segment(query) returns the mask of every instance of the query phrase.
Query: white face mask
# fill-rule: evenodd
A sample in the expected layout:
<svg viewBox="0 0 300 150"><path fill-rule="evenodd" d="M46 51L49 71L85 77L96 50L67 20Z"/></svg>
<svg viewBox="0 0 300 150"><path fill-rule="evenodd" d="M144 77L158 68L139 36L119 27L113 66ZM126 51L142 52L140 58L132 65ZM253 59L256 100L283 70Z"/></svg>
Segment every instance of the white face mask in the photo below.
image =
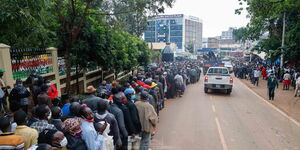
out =
<svg viewBox="0 0 300 150"><path fill-rule="evenodd" d="M64 138L60 143L61 148L62 147L66 147L68 143L67 139L66 138L65 136Z"/></svg>
<svg viewBox="0 0 300 150"><path fill-rule="evenodd" d="M47 118L49 120L50 120L52 116L52 112L50 110L50 113Z"/></svg>

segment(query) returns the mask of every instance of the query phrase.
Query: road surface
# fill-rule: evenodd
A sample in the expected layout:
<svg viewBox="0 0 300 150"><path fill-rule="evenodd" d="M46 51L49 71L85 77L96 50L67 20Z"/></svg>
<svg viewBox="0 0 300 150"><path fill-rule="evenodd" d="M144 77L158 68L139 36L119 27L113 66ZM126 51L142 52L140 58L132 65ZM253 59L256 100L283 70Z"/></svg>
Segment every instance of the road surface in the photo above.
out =
<svg viewBox="0 0 300 150"><path fill-rule="evenodd" d="M242 83L238 79L234 79L234 86L233 91L230 96L222 93L213 93L205 94L203 88L203 80L199 83L189 86L183 97L176 99L166 101L166 108L160 112L160 121L157 128L157 132L152 141L151 150L162 150L166 149L179 150L300 150L300 126L281 113L272 106L256 95Z"/></svg>

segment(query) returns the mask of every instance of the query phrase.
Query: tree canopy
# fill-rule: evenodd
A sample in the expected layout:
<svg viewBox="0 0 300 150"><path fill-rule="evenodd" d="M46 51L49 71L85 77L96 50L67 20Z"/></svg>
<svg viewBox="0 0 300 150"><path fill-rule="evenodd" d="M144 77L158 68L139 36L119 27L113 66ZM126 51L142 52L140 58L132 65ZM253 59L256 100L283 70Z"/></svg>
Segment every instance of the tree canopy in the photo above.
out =
<svg viewBox="0 0 300 150"><path fill-rule="evenodd" d="M59 55L65 58L67 78L66 81L66 90L68 94L70 86L71 74L71 69L74 65L82 69L92 66L99 66L107 70L113 69L117 72L130 69L138 65L146 65L151 61L152 53L148 47L147 43L140 38L147 25L147 18L164 12L165 7L171 7L175 0L117 0L113 1L109 0L12 0L0 0L0 42L7 44L14 48L45 47L56 46L59 50Z"/></svg>
<svg viewBox="0 0 300 150"><path fill-rule="evenodd" d="M300 1L298 0L239 0L240 4L247 3L246 11L249 12L250 22L245 28L241 28L235 31L234 34L237 40L243 40L241 41L250 40L260 40L259 44L254 48L257 50L265 51L275 60L281 53L282 47L284 50L285 59L292 61L297 61L300 56L300 42L299 44L300 32ZM285 40L285 46L281 47L283 26L283 20L284 12L286 15L286 33L284 38ZM236 10L236 14L241 14L244 8L240 8ZM267 38L262 38L262 35L267 35Z"/></svg>

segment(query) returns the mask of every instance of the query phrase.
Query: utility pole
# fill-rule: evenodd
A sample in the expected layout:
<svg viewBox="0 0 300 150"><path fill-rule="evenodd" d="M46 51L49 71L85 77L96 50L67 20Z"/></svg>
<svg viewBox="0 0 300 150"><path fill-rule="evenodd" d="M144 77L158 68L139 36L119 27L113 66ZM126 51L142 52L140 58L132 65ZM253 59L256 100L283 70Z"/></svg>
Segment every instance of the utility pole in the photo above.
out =
<svg viewBox="0 0 300 150"><path fill-rule="evenodd" d="M283 25L282 38L281 51L281 55L280 68L282 72L283 70L284 56L284 44L285 36L286 22L286 12L284 12L283 17Z"/></svg>

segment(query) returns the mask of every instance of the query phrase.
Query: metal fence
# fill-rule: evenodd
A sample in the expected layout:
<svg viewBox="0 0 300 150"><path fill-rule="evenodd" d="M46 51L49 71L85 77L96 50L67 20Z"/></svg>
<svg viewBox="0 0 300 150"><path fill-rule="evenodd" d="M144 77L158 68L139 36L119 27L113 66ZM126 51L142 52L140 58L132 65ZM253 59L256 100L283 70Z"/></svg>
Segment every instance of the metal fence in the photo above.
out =
<svg viewBox="0 0 300 150"><path fill-rule="evenodd" d="M53 66L52 57L51 53L47 52L46 49L42 48L33 48L29 49L11 49L10 52L11 56L11 60L13 75L13 80L18 79L27 78L31 73L35 73L40 75L49 73L53 72Z"/></svg>

